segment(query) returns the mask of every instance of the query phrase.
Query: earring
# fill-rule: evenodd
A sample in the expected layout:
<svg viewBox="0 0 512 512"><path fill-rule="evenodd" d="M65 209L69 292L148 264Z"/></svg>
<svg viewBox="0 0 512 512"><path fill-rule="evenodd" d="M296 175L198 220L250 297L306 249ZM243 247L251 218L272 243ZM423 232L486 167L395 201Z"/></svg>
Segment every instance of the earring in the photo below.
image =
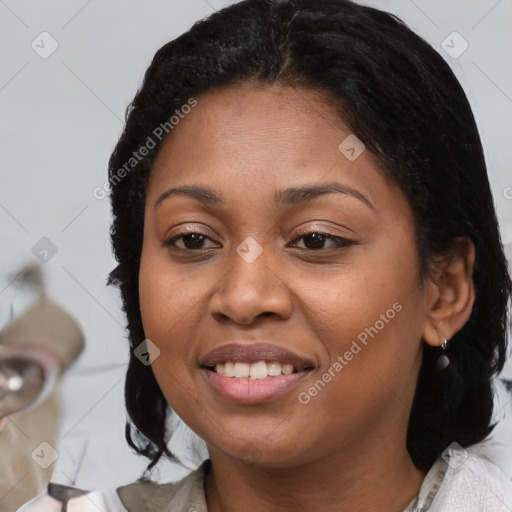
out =
<svg viewBox="0 0 512 512"><path fill-rule="evenodd" d="M439 370L443 370L447 368L450 364L450 359L443 353L444 354L441 354L437 360L436 365ZM441 347L444 353L445 350L446 350L448 341L444 336L444 341Z"/></svg>

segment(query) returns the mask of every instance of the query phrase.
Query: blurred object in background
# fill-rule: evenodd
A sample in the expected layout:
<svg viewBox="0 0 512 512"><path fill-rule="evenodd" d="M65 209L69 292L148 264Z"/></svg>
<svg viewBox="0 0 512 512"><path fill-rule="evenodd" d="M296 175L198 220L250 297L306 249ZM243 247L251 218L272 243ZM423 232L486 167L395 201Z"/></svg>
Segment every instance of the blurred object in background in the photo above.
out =
<svg viewBox="0 0 512 512"><path fill-rule="evenodd" d="M16 316L18 316L27 309L41 296L46 294L46 289L41 267L37 265L28 265L15 272L10 273L6 275L0 275L0 292L1 296L0 307L0 331Z"/></svg>
<svg viewBox="0 0 512 512"><path fill-rule="evenodd" d="M0 454L0 510L13 511L45 489L49 482L58 453L54 448L60 413L55 386L59 378L81 353L84 347L84 338L80 327L66 311L46 297L40 267L27 266L9 280L11 296L18 289L25 306L24 311L14 314L13 303L3 304L4 294L0 298L0 310L9 310L9 318L0 332Z"/></svg>

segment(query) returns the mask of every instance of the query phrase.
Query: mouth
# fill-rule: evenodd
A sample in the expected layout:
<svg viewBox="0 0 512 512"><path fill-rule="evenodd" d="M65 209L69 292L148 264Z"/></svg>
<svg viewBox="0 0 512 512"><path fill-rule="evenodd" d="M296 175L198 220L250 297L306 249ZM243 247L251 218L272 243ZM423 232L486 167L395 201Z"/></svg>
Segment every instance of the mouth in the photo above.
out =
<svg viewBox="0 0 512 512"><path fill-rule="evenodd" d="M282 363L278 361L263 361L252 362L234 361L232 360L210 366L201 365L201 368L229 378L240 379L259 380L303 372L314 369L311 365L303 368L297 367L289 363Z"/></svg>
<svg viewBox="0 0 512 512"><path fill-rule="evenodd" d="M288 392L296 386L314 370L315 366L312 362L293 353L281 347L264 343L254 344L233 343L219 348L206 355L201 361L199 366L208 383L213 389L217 393L226 400L240 404L255 404L272 400Z"/></svg>

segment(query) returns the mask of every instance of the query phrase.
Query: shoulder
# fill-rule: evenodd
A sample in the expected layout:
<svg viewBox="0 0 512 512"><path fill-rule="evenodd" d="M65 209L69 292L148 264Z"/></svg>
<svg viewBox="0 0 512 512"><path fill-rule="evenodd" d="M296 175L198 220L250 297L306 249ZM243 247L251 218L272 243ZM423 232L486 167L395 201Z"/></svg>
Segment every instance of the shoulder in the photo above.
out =
<svg viewBox="0 0 512 512"><path fill-rule="evenodd" d="M180 512L187 512L192 509L198 512L207 512L204 488L204 478L210 467L210 460L206 459L199 467L177 482L164 484L159 484L152 482L137 482L117 488L117 494L127 512L163 512L167 511Z"/></svg>
<svg viewBox="0 0 512 512"><path fill-rule="evenodd" d="M103 512L126 512L126 509L120 500L115 489L107 489L99 491L92 491L82 496L74 498L69 501L69 509L74 510L79 510L82 512L98 512L99 510ZM46 489L45 490L18 509L16 512L46 512L50 510L60 510L59 506L59 502L52 497L48 495Z"/></svg>
<svg viewBox="0 0 512 512"><path fill-rule="evenodd" d="M204 478L210 467L210 459L206 459L199 467L177 482L162 484L140 481L116 488L112 488L89 492L84 496L73 499L70 503L72 510L76 509L85 512L133 512L207 512L204 488ZM22 507L16 512L38 512L50 510L54 510L56 501L48 495L45 491Z"/></svg>
<svg viewBox="0 0 512 512"><path fill-rule="evenodd" d="M445 467L444 477L440 483L431 505L428 509L429 512L481 512L485 511L494 512L510 512L512 508L512 482L510 478L496 462L492 454L493 442L485 441L464 449L455 442L445 451L436 464Z"/></svg>

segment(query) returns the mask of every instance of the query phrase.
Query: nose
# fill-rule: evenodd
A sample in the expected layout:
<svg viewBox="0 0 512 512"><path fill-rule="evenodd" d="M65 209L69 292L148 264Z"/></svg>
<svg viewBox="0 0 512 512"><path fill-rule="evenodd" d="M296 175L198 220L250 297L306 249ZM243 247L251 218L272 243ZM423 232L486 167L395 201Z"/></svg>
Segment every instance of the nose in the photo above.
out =
<svg viewBox="0 0 512 512"><path fill-rule="evenodd" d="M218 284L210 302L210 314L219 321L225 322L230 320L239 324L248 325L262 318L274 315L281 319L288 319L293 310L290 289L276 269L276 264L272 265L272 257L271 250L267 248L254 261L246 260L235 252L232 260L232 266Z"/></svg>

